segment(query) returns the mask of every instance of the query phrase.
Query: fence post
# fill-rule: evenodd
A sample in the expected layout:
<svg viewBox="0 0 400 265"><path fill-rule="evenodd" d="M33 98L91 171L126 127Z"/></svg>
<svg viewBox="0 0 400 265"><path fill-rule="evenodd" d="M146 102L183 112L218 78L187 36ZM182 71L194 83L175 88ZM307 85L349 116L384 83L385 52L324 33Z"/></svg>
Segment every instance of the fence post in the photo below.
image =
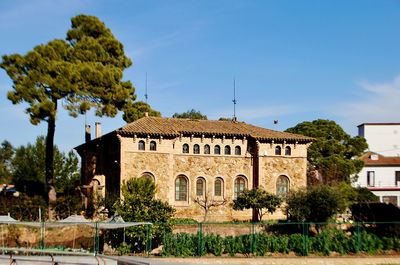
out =
<svg viewBox="0 0 400 265"><path fill-rule="evenodd" d="M308 254L308 237L309 223L305 223L303 220L302 224L303 236L303 256L307 256Z"/></svg>
<svg viewBox="0 0 400 265"><path fill-rule="evenodd" d="M360 226L358 222L356 222L356 252L357 254L360 250L361 246L361 239L360 230Z"/></svg>
<svg viewBox="0 0 400 265"><path fill-rule="evenodd" d="M198 256L202 256L203 254L203 223L200 222L198 225Z"/></svg>
<svg viewBox="0 0 400 265"><path fill-rule="evenodd" d="M152 226L149 224L147 224L146 227L146 250L148 257L150 254L150 252L152 248Z"/></svg>
<svg viewBox="0 0 400 265"><path fill-rule="evenodd" d="M44 229L45 229L44 225L45 225L44 221L41 221L40 226L40 249L44 249Z"/></svg>
<svg viewBox="0 0 400 265"><path fill-rule="evenodd" d="M252 223L252 225L251 229L252 227L251 243L251 253L255 254L256 244L256 225L253 221Z"/></svg>
<svg viewBox="0 0 400 265"><path fill-rule="evenodd" d="M98 226L98 222L95 222L95 239L94 244L95 242L94 250L94 254L97 255L99 251L99 237Z"/></svg>

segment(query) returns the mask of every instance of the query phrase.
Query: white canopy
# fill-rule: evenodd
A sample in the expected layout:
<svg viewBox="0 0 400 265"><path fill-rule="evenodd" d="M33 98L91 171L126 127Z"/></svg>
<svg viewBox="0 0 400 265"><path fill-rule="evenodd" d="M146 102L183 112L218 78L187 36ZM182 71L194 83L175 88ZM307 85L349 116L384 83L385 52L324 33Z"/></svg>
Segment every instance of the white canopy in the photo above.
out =
<svg viewBox="0 0 400 265"><path fill-rule="evenodd" d="M147 222L125 222L121 216L117 215L110 218L105 221L101 222L93 222L80 215L72 215L56 222L45 222L45 227L55 227L77 225L87 225L92 227L96 227L102 229L113 229L122 228L141 225L150 225L153 223ZM21 222L16 220L8 215L0 215L0 224L14 224L31 226L36 227L40 227L42 223L38 222Z"/></svg>

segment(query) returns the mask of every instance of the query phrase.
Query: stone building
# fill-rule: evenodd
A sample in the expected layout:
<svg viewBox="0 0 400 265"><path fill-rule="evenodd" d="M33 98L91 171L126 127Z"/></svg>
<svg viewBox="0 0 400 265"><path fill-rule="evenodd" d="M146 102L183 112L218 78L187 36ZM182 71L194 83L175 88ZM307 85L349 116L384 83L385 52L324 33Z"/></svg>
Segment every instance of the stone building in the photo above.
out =
<svg viewBox="0 0 400 265"><path fill-rule="evenodd" d="M76 148L82 159L82 180L85 187L92 188L105 196L120 195L120 189L124 181L138 177L148 177L155 181L157 188L157 198L166 201L176 209L176 216L203 220L206 211L199 204L216 204L207 211L208 220L248 220L252 218L252 211L233 211L230 205L235 197L244 189L250 189L254 187L262 187L272 193L285 196L289 190L306 186L307 148L312 141L309 137L266 129L237 121L196 120L150 117L146 116L112 132L88 141Z"/></svg>

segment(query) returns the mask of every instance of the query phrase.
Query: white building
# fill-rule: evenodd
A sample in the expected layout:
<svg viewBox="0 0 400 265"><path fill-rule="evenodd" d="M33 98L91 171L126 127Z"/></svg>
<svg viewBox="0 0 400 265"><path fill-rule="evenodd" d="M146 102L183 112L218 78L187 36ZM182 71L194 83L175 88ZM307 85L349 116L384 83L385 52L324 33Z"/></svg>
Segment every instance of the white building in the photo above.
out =
<svg viewBox="0 0 400 265"><path fill-rule="evenodd" d="M376 195L379 197L381 202L392 203L395 205L400 206L400 123L365 123L358 126L359 131L359 135L365 138L369 146L369 151L360 158L364 161L364 167L359 174L359 177L355 185L362 187L366 187Z"/></svg>
<svg viewBox="0 0 400 265"><path fill-rule="evenodd" d="M364 123L358 126L358 135L363 137L366 139L369 146L369 151L375 152L382 155L387 156L395 156L400 157L400 123Z"/></svg>

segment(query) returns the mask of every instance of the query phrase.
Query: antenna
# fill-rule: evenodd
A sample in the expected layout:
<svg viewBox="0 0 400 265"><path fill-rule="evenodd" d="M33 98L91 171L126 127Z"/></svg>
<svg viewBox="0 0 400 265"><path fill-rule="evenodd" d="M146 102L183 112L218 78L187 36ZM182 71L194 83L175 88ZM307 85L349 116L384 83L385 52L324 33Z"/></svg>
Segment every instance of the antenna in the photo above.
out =
<svg viewBox="0 0 400 265"><path fill-rule="evenodd" d="M147 73L146 71L145 80L145 93L144 97L145 95L145 101L147 105L148 101L147 103L148 99L147 86Z"/></svg>
<svg viewBox="0 0 400 265"><path fill-rule="evenodd" d="M236 106L237 102L236 97L235 79L235 76L233 79L233 93L234 97L232 101L234 105L234 111L233 120L235 121L237 120L236 113Z"/></svg>

